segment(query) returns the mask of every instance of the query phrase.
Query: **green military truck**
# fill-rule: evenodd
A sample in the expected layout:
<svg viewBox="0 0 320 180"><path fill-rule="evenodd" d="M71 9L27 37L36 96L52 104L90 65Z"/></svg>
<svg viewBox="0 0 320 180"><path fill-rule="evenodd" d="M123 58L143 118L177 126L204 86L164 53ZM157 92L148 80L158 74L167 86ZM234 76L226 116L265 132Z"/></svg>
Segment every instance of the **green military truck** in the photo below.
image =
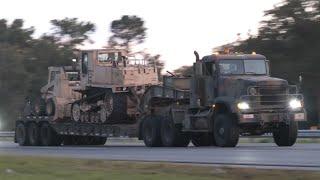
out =
<svg viewBox="0 0 320 180"><path fill-rule="evenodd" d="M81 98L69 104L79 106L78 111L71 107L71 117L63 120L52 120L51 116L45 117L33 116L22 117L17 121L16 136L15 140L21 145L30 145L30 137L42 139L45 144L41 143L33 145L50 145L73 144L90 144L89 140L96 138L105 138L111 135L115 136L121 134L137 137L149 147L171 146L188 146L190 141L196 146L208 146L233 147L237 145L240 136L254 136L272 133L275 143L279 146L291 146L295 143L297 136L297 121L306 121L306 115L303 105L303 96L299 94L296 86L289 85L286 80L270 77L268 60L262 55L254 54L217 54L206 56L201 59L195 51L196 61L193 66L193 72L191 77L176 76L173 74L163 77L163 83L158 83L155 78L156 68L144 64L150 71L140 66L131 66L131 70L138 73L131 73L137 77L143 76L152 78L139 81L144 82L148 81L152 84L143 84L136 86L127 70L117 71L117 76L124 73L130 86L118 84L115 86L99 84L98 91L92 89L92 80L87 81L83 79L86 75L81 71L85 68L80 68L80 82L85 82L79 87L86 87L86 83L91 83L90 90L76 91L83 94ZM123 120L124 116L108 116L108 112L112 112L121 99L121 111L116 112L129 114L128 121ZM103 79L102 76L111 76L117 67L116 63L111 62L112 72L101 74L92 69L91 73ZM28 133L29 123L37 125L42 133ZM86 63L90 65L91 59L83 54L79 61L82 65ZM84 111L87 118L82 120L80 111ZM109 93L117 94L121 93L122 99ZM128 66L126 61L122 68ZM130 107L130 112L125 107ZM118 121L117 117L122 117ZM78 118L74 118L76 114Z"/></svg>

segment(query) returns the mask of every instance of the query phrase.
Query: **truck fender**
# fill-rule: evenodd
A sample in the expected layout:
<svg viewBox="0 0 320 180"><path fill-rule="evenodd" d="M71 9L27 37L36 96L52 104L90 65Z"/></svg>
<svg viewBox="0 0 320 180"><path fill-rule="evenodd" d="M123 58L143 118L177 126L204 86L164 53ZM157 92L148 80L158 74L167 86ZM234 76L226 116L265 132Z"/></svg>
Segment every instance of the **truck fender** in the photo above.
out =
<svg viewBox="0 0 320 180"><path fill-rule="evenodd" d="M227 108L229 112L233 113L237 113L236 100L236 99L232 97L228 97L224 96L225 97L221 97L215 98L214 103L215 104L224 104Z"/></svg>

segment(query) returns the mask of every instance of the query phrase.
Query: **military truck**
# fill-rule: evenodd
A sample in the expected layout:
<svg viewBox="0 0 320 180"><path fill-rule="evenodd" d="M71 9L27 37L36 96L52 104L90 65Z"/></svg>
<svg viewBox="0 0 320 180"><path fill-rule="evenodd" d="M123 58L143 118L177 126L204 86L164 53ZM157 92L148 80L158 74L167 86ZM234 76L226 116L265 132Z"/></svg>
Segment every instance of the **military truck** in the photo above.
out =
<svg viewBox="0 0 320 180"><path fill-rule="evenodd" d="M297 86L289 85L286 80L270 77L268 60L262 55L254 54L217 54L206 56L200 60L199 55L195 51L196 61L193 66L193 73L191 77L177 76L173 74L163 77L163 83L158 83L157 68L145 62L138 64L130 62L121 52L117 52L104 50L83 51L79 62L81 66L80 73L80 88L73 91L81 93L81 98L71 102L71 118L64 121L56 121L51 117L29 116L23 117L17 121L16 140L20 145L29 145L32 139L36 138L43 139L41 145L76 144L80 141L86 145L94 138L105 138L111 135L123 134L139 138L144 141L145 145L150 147L163 146L188 146L190 141L196 146L206 146L233 147L237 145L240 136L255 136L272 132L275 143L279 146L291 146L295 143L297 136L297 122L306 120L302 94L297 94ZM29 123L37 124L41 131L44 123L45 127L42 134L28 133Z"/></svg>

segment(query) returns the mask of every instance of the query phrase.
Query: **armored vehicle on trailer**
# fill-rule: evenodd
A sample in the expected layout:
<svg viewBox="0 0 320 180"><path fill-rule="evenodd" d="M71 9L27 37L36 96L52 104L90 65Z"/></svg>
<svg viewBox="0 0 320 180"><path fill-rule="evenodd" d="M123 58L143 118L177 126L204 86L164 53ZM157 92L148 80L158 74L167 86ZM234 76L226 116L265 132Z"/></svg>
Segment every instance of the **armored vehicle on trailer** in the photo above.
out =
<svg viewBox="0 0 320 180"><path fill-rule="evenodd" d="M199 55L195 51L196 61L193 66L193 72L191 77L177 76L173 74L163 77L163 82L159 84L157 69L153 63L148 63L142 60L129 60L123 51L110 49L82 51L80 59L79 80L71 90L78 95L66 101L69 112L62 113L64 118L57 116L52 116L49 106L45 117L31 114L22 117L17 121L15 141L22 145L98 144L103 144L108 136L124 135L137 137L144 141L145 145L150 147L159 146L187 146L191 142L196 146L208 146L233 147L237 145L240 136L255 136L272 132L277 146L291 146L295 143L297 136L297 122L306 120L302 94L297 93L297 86L289 85L286 80L270 77L269 72L269 62L263 55L253 54L226 54L205 56L200 60ZM47 100L56 96L42 96Z"/></svg>

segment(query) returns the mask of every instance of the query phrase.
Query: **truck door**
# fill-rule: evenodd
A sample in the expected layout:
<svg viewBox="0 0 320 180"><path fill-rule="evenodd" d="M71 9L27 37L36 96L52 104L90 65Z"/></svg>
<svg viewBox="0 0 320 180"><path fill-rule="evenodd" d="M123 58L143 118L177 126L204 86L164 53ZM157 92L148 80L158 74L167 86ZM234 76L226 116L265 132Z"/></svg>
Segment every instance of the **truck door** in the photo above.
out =
<svg viewBox="0 0 320 180"><path fill-rule="evenodd" d="M212 62L207 62L203 63L204 67L203 67L204 85L204 105L206 106L210 106L213 104L215 95L215 87L216 83L215 72L215 64Z"/></svg>

